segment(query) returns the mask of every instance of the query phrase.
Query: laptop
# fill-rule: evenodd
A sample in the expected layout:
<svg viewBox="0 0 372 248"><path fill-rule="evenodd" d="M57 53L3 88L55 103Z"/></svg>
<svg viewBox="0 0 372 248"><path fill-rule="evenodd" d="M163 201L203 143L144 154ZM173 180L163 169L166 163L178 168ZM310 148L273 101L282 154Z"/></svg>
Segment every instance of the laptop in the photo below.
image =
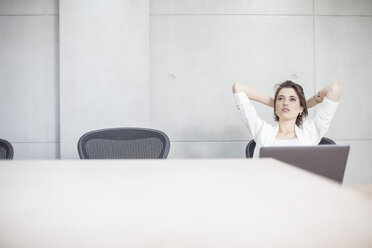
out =
<svg viewBox="0 0 372 248"><path fill-rule="evenodd" d="M350 147L347 145L321 145L317 146L300 146L266 147L261 147L259 158L273 158L297 167L314 173L336 181L342 183L343 179Z"/></svg>

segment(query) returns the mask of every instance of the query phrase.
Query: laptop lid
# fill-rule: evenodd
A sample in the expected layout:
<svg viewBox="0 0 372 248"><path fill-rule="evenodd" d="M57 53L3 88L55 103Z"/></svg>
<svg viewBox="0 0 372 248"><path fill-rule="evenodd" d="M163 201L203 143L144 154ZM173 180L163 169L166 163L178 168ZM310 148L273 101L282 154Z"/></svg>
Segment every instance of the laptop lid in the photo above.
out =
<svg viewBox="0 0 372 248"><path fill-rule="evenodd" d="M260 152L260 158L273 158L300 168L342 183L343 179L350 147L347 145L322 145L318 146L293 146L271 147L261 147Z"/></svg>

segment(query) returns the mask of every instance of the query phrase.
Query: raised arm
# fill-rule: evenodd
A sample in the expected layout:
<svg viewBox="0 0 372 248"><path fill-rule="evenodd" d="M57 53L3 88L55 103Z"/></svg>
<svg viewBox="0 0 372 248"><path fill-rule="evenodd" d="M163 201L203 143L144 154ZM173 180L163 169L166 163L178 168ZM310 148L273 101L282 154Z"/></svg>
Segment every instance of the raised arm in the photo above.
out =
<svg viewBox="0 0 372 248"><path fill-rule="evenodd" d="M310 108L315 106L323 101L324 97L332 101L337 102L340 100L341 94L341 85L338 83L334 83L324 88L314 95L307 100L307 107Z"/></svg>
<svg viewBox="0 0 372 248"><path fill-rule="evenodd" d="M233 84L233 93L244 92L250 100L253 100L264 104L270 107L274 107L274 99L246 85L240 83L237 83Z"/></svg>

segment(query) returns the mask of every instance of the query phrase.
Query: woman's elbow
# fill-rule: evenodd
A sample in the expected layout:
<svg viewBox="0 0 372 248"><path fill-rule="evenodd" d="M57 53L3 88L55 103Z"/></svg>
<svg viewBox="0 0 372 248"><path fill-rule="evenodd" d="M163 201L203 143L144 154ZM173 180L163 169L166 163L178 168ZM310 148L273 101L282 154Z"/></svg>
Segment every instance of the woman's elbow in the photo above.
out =
<svg viewBox="0 0 372 248"><path fill-rule="evenodd" d="M234 83L232 87L233 94L234 93L236 93L240 91L240 83Z"/></svg>
<svg viewBox="0 0 372 248"><path fill-rule="evenodd" d="M340 83L335 82L335 83L332 84L332 90L338 93L341 93L341 88L342 88Z"/></svg>
<svg viewBox="0 0 372 248"><path fill-rule="evenodd" d="M341 94L342 89L341 84L336 82L331 85L330 90L327 95L327 98L334 101L339 101Z"/></svg>

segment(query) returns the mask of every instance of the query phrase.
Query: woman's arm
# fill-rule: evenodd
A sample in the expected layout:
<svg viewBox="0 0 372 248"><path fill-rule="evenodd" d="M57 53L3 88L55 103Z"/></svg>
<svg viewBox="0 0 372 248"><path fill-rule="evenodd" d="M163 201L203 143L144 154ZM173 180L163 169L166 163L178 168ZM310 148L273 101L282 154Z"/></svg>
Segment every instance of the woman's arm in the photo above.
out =
<svg viewBox="0 0 372 248"><path fill-rule="evenodd" d="M340 100L341 92L341 85L338 83L334 83L324 88L313 96L308 99L307 102L307 107L310 108L315 106L323 101L324 97L332 101L337 102Z"/></svg>
<svg viewBox="0 0 372 248"><path fill-rule="evenodd" d="M246 85L239 83L234 83L233 88L233 93L244 92L250 100L253 100L264 104L270 107L274 107L274 99Z"/></svg>

